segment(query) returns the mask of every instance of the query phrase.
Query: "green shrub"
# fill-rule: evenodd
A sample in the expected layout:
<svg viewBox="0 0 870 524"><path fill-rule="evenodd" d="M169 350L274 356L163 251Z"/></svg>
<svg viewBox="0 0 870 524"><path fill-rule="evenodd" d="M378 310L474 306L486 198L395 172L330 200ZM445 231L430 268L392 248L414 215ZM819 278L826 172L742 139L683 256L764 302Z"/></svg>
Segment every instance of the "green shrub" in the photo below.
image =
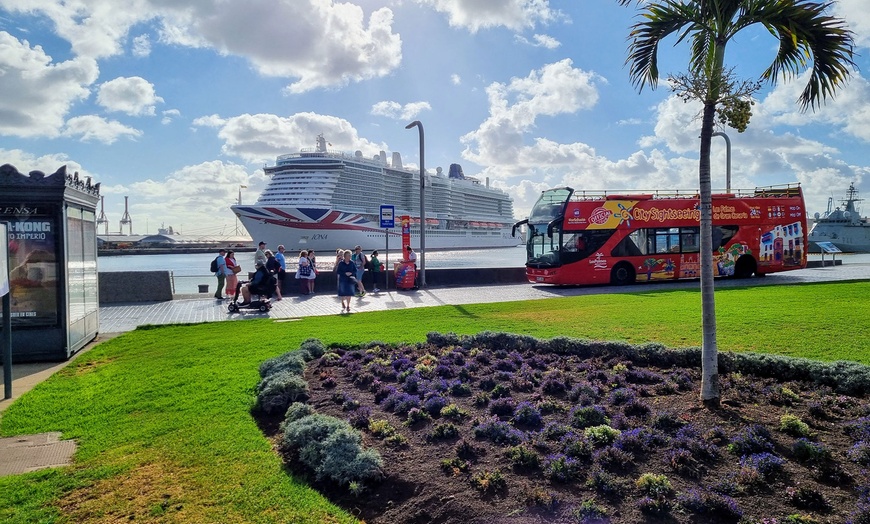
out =
<svg viewBox="0 0 870 524"><path fill-rule="evenodd" d="M636 480L636 486L645 494L652 497L669 497L673 495L674 491L672 486L666 475L659 475L651 473L644 473Z"/></svg>
<svg viewBox="0 0 870 524"><path fill-rule="evenodd" d="M361 443L361 434L344 421L326 415L312 414L287 424L282 439L283 449L295 451L300 462L312 470L318 480L330 480L342 485L347 485L351 482L379 479L382 475L382 461L379 454L374 450L363 450Z"/></svg>
<svg viewBox="0 0 870 524"><path fill-rule="evenodd" d="M453 423L445 423L441 424L437 424L432 431L427 437L428 440L445 440L457 437L459 434L459 430Z"/></svg>
<svg viewBox="0 0 870 524"><path fill-rule="evenodd" d="M382 419L370 420L368 428L372 435L379 438L385 438L395 434L397 429L391 425L388 420Z"/></svg>
<svg viewBox="0 0 870 524"><path fill-rule="evenodd" d="M320 463L315 465L307 464L315 470L318 480L331 480L341 485L346 485L354 481L376 480L382 477L382 460L378 452L373 449L363 449L361 442L361 434L357 431L348 427L340 429L329 436L322 444L322 459ZM310 443L307 447L315 447Z"/></svg>
<svg viewBox="0 0 870 524"><path fill-rule="evenodd" d="M318 339L314 338L307 338L300 346L300 351L305 351L309 354L311 359L316 359L322 357L326 352L326 348L322 342Z"/></svg>
<svg viewBox="0 0 870 524"><path fill-rule="evenodd" d="M441 417L447 418L455 420L459 420L469 415L469 413L461 408L455 404L451 403L441 409L440 413Z"/></svg>
<svg viewBox="0 0 870 524"><path fill-rule="evenodd" d="M408 426L411 426L420 422L432 421L432 417L426 411L419 408L412 408L408 413L407 418L404 424Z"/></svg>
<svg viewBox="0 0 870 524"><path fill-rule="evenodd" d="M291 403L308 398L308 383L299 375L286 370L273 373L264 378L258 386L258 391L256 408L268 414L277 413L285 413Z"/></svg>
<svg viewBox="0 0 870 524"><path fill-rule="evenodd" d="M283 371L287 371L297 375L302 375L306 364L303 356L297 351L291 351L279 356L267 360L261 363L259 369L260 376L264 379L270 375Z"/></svg>
<svg viewBox="0 0 870 524"><path fill-rule="evenodd" d="M286 423L292 422L314 413L314 409L307 404L299 402L293 402L287 409L285 414L284 421Z"/></svg>
<svg viewBox="0 0 870 524"><path fill-rule="evenodd" d="M464 460L457 457L450 459L443 459L440 463L441 468L445 473L453 476L457 476L462 473L468 470L469 464Z"/></svg>
<svg viewBox="0 0 870 524"><path fill-rule="evenodd" d="M503 475L497 470L490 472L485 470L472 476L470 482L475 488L484 493L502 491L507 487L507 483Z"/></svg>
<svg viewBox="0 0 870 524"><path fill-rule="evenodd" d="M533 450L525 445L520 445L509 449L507 455L515 467L522 469L536 469L540 464L540 456Z"/></svg>
<svg viewBox="0 0 870 524"><path fill-rule="evenodd" d="M608 425L599 425L597 426L589 427L584 430L584 436L590 441L598 445L606 445L612 443L621 433L621 431L613 428Z"/></svg>
<svg viewBox="0 0 870 524"><path fill-rule="evenodd" d="M795 415L786 413L780 417L780 430L790 435L797 437L808 437L811 433L808 425Z"/></svg>

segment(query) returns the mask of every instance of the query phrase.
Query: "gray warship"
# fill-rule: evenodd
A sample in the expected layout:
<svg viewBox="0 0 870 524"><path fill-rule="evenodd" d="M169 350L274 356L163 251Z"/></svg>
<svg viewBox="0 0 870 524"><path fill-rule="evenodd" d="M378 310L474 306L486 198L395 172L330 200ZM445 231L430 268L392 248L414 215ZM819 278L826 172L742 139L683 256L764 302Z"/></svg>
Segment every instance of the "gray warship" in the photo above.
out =
<svg viewBox="0 0 870 524"><path fill-rule="evenodd" d="M831 212L831 205L832 199L829 200L828 211L822 216L818 213L814 214L815 222L808 236L809 252L820 252L819 248L814 242L831 242L844 253L865 253L870 252L870 224L867 217L861 217L855 203L864 200L859 198L853 182L849 187L845 199L841 201L844 209L838 207Z"/></svg>

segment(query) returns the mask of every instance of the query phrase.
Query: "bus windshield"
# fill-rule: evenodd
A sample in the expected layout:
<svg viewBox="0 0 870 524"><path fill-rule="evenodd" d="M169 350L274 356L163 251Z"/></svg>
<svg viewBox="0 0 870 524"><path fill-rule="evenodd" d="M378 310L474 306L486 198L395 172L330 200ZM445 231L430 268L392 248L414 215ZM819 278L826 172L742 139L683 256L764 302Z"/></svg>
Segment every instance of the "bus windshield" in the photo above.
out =
<svg viewBox="0 0 870 524"><path fill-rule="evenodd" d="M535 204L531 212L529 219L529 224L540 224L545 225L549 223L553 220L562 216L564 212L565 206L568 200L573 193L573 188L558 188L544 191Z"/></svg>
<svg viewBox="0 0 870 524"><path fill-rule="evenodd" d="M527 263L538 266L553 266L559 264L560 226L556 223L552 230L552 237L547 235L548 223L542 224L528 224L528 230L527 253Z"/></svg>

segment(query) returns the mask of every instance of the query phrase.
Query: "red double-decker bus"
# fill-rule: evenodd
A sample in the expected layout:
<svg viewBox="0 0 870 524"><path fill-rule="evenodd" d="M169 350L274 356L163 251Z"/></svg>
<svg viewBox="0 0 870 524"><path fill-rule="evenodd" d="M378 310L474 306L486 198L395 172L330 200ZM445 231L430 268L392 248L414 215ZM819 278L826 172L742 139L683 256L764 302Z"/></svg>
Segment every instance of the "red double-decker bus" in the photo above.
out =
<svg viewBox="0 0 870 524"><path fill-rule="evenodd" d="M514 226L527 225L527 252L526 275L530 282L556 285L619 284L700 277L700 201L696 192L683 191L632 192L580 191L565 187L544 191L532 210L530 217ZM714 275L743 278L806 267L807 228L804 200L799 183L712 195Z"/></svg>

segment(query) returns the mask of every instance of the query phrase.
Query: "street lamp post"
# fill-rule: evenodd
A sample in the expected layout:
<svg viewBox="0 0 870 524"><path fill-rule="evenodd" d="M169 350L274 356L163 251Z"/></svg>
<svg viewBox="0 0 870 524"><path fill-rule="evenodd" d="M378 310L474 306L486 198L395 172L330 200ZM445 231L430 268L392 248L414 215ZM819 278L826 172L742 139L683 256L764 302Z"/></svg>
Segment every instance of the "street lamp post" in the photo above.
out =
<svg viewBox="0 0 870 524"><path fill-rule="evenodd" d="M420 284L421 289L426 286L425 273L425 228L426 224L425 219L424 189L425 185L424 148L424 131L422 123L418 120L406 125L406 129L417 127L419 132L420 166L420 243Z"/></svg>
<svg viewBox="0 0 870 524"><path fill-rule="evenodd" d="M731 142L729 137L725 133L721 132L714 132L711 136L719 136L723 137L726 143L726 193L731 193Z"/></svg>

